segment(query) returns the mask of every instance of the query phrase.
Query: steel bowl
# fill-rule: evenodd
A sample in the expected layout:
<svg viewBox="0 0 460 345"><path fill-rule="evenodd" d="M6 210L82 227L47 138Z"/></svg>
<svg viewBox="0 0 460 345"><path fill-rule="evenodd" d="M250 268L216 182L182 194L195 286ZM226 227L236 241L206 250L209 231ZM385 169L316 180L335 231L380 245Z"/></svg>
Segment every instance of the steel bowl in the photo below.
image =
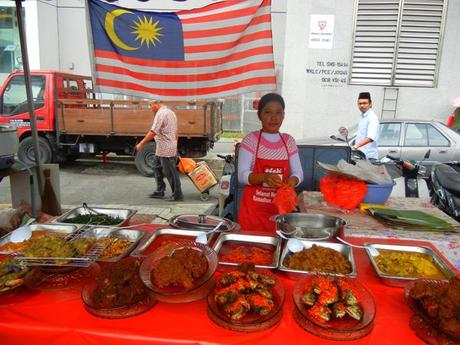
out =
<svg viewBox="0 0 460 345"><path fill-rule="evenodd" d="M273 218L276 223L276 228L283 236L297 238L303 240L327 240L337 236L338 231L346 225L346 221L340 218L321 214L301 213L287 213L289 214L278 215Z"/></svg>

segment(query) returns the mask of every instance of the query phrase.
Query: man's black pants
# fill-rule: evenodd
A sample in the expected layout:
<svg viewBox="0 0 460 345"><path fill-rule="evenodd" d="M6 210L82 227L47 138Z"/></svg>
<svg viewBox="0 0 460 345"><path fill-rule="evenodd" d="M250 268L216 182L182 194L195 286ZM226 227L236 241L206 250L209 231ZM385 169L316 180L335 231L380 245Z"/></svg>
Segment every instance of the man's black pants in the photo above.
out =
<svg viewBox="0 0 460 345"><path fill-rule="evenodd" d="M157 192L165 192L166 188L166 185L164 181L164 177L166 177L168 181L172 191L172 197L176 199L183 197L181 186L180 177L176 165L176 157L161 157L155 156L154 164L153 169L157 184Z"/></svg>

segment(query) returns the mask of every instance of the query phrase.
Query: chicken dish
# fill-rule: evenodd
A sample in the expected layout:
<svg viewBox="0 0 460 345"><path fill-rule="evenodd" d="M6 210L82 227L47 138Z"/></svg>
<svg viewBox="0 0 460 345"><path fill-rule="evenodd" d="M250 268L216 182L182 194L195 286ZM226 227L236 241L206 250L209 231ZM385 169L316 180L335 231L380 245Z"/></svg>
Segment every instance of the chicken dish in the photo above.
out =
<svg viewBox="0 0 460 345"><path fill-rule="evenodd" d="M146 287L143 283L139 275L140 260L130 257L113 264L103 269L96 279L96 287L92 297L95 307L108 309L131 305L143 299L146 295L148 291Z"/></svg>
<svg viewBox="0 0 460 345"><path fill-rule="evenodd" d="M232 271L223 275L217 282L214 292L214 299L217 304L224 312L226 316L232 320L237 321L250 314L263 316L269 314L275 306L273 292L273 288L276 283L275 279L263 274L259 274L253 270L249 270L245 272L239 271Z"/></svg>
<svg viewBox="0 0 460 345"><path fill-rule="evenodd" d="M436 281L422 280L416 281L408 295L416 302L418 306L423 312L428 320L437 328L448 335L460 340L460 277L452 277L447 284L440 284Z"/></svg>
<svg viewBox="0 0 460 345"><path fill-rule="evenodd" d="M319 322L326 322L335 319L342 319L348 316L356 320L360 320L363 315L363 311L359 304L359 302L353 291L352 287L345 280L339 279L335 280L322 276L316 276L313 280L311 286L306 287L300 298L300 302L306 305L308 309L307 314L313 319Z"/></svg>

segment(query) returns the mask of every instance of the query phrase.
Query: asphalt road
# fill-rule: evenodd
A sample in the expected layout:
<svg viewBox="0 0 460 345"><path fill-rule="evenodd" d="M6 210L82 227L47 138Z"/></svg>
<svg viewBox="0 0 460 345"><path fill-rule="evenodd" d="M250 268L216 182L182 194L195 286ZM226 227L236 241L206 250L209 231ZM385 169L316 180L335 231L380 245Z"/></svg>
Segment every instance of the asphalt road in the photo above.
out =
<svg viewBox="0 0 460 345"><path fill-rule="evenodd" d="M104 163L99 160L78 160L73 163L60 163L60 185L61 205L80 205L84 202L93 205L116 204L125 204L135 206L148 206L161 207L176 204L159 199L152 199L147 196L154 191L156 186L154 178L143 177L136 169L131 157L110 157L109 162ZM216 144L205 159L212 167L217 176L221 176L221 169L223 165L223 161L217 158L216 154L226 154L232 151L233 144L232 140L225 140ZM203 203L200 198L201 194L186 175L181 175L181 182L184 195L184 204L192 204ZM5 177L0 184L0 204L11 204L11 199L9 178ZM209 200L205 203L217 203L217 185L211 189ZM167 197L171 192L167 182Z"/></svg>
<svg viewBox="0 0 460 345"><path fill-rule="evenodd" d="M93 205L114 204L147 205L164 204L165 201L159 199L152 199L147 196L155 190L155 182L154 178L145 177L139 174L132 162L110 162L104 163L97 161L78 161L71 163L60 164L60 187L61 203L65 205L76 205L86 202ZM187 176L181 174L181 181L185 202L190 203L200 203L200 193ZM0 203L11 203L9 178L5 178L0 185ZM211 191L209 202L216 199L216 186ZM170 193L169 186L167 183L167 197Z"/></svg>

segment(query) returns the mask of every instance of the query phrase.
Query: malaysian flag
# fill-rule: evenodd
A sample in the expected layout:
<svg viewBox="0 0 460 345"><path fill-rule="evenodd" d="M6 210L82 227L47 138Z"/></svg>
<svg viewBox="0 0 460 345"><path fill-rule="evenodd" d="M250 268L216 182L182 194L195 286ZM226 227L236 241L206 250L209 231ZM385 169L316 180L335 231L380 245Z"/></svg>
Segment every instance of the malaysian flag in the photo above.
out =
<svg viewBox="0 0 460 345"><path fill-rule="evenodd" d="M115 93L165 100L190 100L215 98L255 91L274 90L276 82L273 57L270 5L270 0L231 0L213 4L202 8L175 12L154 12L134 10L115 6L96 0L89 0L89 8L94 49L95 75L95 83L100 92Z"/></svg>

